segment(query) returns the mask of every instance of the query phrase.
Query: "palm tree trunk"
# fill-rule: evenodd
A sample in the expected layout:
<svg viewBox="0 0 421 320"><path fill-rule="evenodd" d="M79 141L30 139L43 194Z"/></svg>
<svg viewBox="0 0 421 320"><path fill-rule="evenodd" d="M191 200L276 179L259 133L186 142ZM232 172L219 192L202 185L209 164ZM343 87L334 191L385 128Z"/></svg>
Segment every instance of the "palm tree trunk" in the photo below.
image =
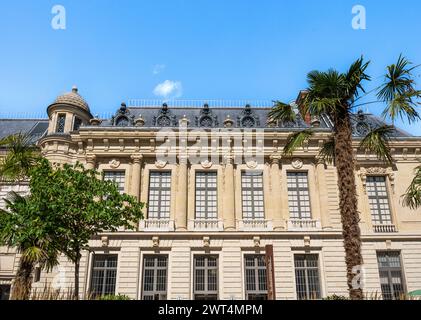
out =
<svg viewBox="0 0 421 320"><path fill-rule="evenodd" d="M357 203L356 188L354 170L354 158L352 144L352 133L349 114L347 116L335 119L335 154L337 171L340 203L339 202L342 223L345 252L345 256L347 272L347 282L351 299L363 299L363 292L361 286L353 286L353 279L355 275L353 272L353 267L362 266L363 262L361 251L361 234L359 226L360 219L357 207Z"/></svg>
<svg viewBox="0 0 421 320"><path fill-rule="evenodd" d="M32 286L32 273L34 268L34 264L25 260L21 258L17 272L15 278L13 285L11 296L11 300L29 300Z"/></svg>

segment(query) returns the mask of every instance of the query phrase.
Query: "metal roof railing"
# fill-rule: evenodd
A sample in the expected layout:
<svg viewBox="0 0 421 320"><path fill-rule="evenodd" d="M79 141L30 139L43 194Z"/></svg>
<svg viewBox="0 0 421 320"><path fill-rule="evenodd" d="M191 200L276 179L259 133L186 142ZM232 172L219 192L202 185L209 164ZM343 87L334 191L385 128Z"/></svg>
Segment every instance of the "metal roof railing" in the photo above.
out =
<svg viewBox="0 0 421 320"><path fill-rule="evenodd" d="M256 100L238 99L234 100L226 99L228 100L222 99L170 99L166 100L164 99L128 99L128 107L161 107L165 102L169 107L188 108L201 108L204 104L208 104L212 108L239 108L244 107L248 104L254 108L271 108L274 104L273 100Z"/></svg>

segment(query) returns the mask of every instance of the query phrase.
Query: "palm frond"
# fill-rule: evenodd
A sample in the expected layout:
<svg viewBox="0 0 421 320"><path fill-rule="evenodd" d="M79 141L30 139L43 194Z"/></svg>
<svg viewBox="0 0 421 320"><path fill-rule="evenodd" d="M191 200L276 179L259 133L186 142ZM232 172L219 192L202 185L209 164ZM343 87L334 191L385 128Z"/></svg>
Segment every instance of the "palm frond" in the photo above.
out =
<svg viewBox="0 0 421 320"><path fill-rule="evenodd" d="M410 208L414 210L420 207L421 207L421 166L416 167L416 174L406 192L403 196L403 205Z"/></svg>
<svg viewBox="0 0 421 320"><path fill-rule="evenodd" d="M31 138L26 134L19 133L4 138L0 140L0 146L7 148L7 153L5 157L0 160L0 177L4 179L15 180L19 180L27 176L29 171L39 158L38 148L31 142Z"/></svg>
<svg viewBox="0 0 421 320"><path fill-rule="evenodd" d="M393 99L388 102L387 106L382 113L383 118L390 118L393 123L398 116L402 120L407 119L409 123L414 122L420 120L420 116L415 107L421 103L415 101L421 97L421 91L410 91L412 92L396 93Z"/></svg>
<svg viewBox="0 0 421 320"><path fill-rule="evenodd" d="M385 76L385 82L379 89L377 96L379 100L386 102L390 102L394 99L397 94L400 95L404 94L405 92L409 92L416 91L414 87L415 86L415 82L413 78L412 71L416 67L411 67L412 63L406 58L401 54L398 59L396 63L388 66L387 68L387 72Z"/></svg>
<svg viewBox="0 0 421 320"><path fill-rule="evenodd" d="M274 101L274 106L270 111L268 114L268 119L274 120L274 121L278 120L284 122L295 122L296 120L296 114L294 108L289 104L284 103L280 101Z"/></svg>
<svg viewBox="0 0 421 320"><path fill-rule="evenodd" d="M335 155L335 145L334 138L330 138L327 142L325 142L319 152L318 156L323 162L331 164L334 163Z"/></svg>
<svg viewBox="0 0 421 320"><path fill-rule="evenodd" d="M376 154L378 158L387 163L393 163L393 159L391 153L389 145L390 138L395 130L394 126L384 125L370 131L363 139L360 144L360 147L364 148Z"/></svg>
<svg viewBox="0 0 421 320"><path fill-rule="evenodd" d="M292 155L296 149L302 147L305 142L313 135L313 131L307 129L302 131L296 132L289 135L286 144L283 149L283 153L286 155Z"/></svg>
<svg viewBox="0 0 421 320"><path fill-rule="evenodd" d="M364 93L365 91L362 85L362 81L367 80L367 81L371 80L370 76L365 73L365 72L370 62L371 61L365 62L362 56L353 63L350 67L348 71L345 75L345 79L347 84L347 94L350 99L354 97L358 97L360 91Z"/></svg>

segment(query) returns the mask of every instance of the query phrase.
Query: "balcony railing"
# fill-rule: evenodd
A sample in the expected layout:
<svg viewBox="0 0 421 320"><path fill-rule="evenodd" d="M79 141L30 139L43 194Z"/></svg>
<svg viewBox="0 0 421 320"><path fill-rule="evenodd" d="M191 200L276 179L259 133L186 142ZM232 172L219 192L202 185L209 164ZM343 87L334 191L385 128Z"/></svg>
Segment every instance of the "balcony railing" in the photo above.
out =
<svg viewBox="0 0 421 320"><path fill-rule="evenodd" d="M189 220L188 227L189 230L194 231L223 231L223 221L218 219L196 219L192 220Z"/></svg>
<svg viewBox="0 0 421 320"><path fill-rule="evenodd" d="M237 229L241 231L272 231L273 229L272 221L270 220L258 219L243 219L237 221Z"/></svg>
<svg viewBox="0 0 421 320"><path fill-rule="evenodd" d="M373 229L375 233L394 233L398 232L396 226L393 224L373 224Z"/></svg>
<svg viewBox="0 0 421 320"><path fill-rule="evenodd" d="M145 220L141 220L140 223L140 229L144 231L152 231L157 232L170 231L174 231L174 221L169 219L147 219Z"/></svg>
<svg viewBox="0 0 421 320"><path fill-rule="evenodd" d="M289 219L287 222L287 230L290 231L314 231L321 230L321 224L319 220L313 219Z"/></svg>

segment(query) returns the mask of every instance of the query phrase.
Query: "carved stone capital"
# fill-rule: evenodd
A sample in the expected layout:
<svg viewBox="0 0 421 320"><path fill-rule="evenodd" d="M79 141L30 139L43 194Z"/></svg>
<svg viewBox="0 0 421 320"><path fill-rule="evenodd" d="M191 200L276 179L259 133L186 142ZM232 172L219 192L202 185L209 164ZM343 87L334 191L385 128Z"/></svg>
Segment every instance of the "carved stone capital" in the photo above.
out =
<svg viewBox="0 0 421 320"><path fill-rule="evenodd" d="M135 155L131 155L130 157L133 163L137 164L141 163L143 159L143 155L137 154Z"/></svg>

